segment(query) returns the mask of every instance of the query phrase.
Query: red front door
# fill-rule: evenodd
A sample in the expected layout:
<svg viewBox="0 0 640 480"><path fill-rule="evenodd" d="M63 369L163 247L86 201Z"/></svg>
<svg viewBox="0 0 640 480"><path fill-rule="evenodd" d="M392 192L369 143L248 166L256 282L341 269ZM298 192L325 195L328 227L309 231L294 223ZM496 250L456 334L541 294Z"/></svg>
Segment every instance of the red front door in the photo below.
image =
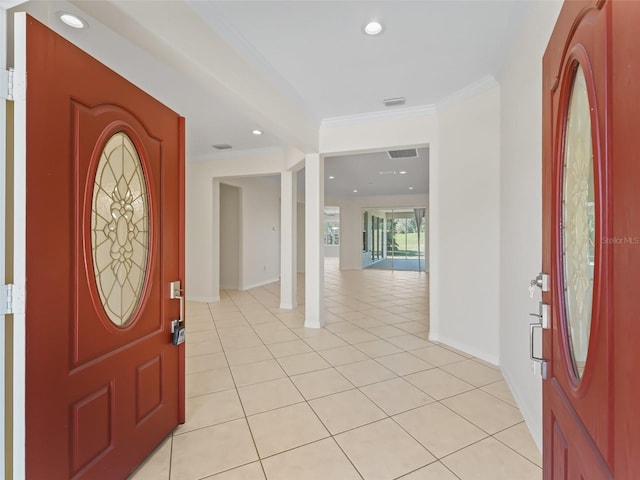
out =
<svg viewBox="0 0 640 480"><path fill-rule="evenodd" d="M602 479L635 480L640 478L640 344L640 136L640 49L637 39L637 29L640 24L640 2L598 1L565 1L544 57L543 71L543 270L550 275L550 290L543 293L543 302L550 306L550 328L544 334L544 356L548 362L548 375L543 384L543 440L544 478L556 480L598 480Z"/></svg>
<svg viewBox="0 0 640 480"><path fill-rule="evenodd" d="M184 278L184 191L184 122L181 117L32 18L27 17L27 86L26 343L26 474L31 479L91 478L124 479L184 418L184 347L171 344L170 321L179 317L179 301L169 299L169 283Z"/></svg>

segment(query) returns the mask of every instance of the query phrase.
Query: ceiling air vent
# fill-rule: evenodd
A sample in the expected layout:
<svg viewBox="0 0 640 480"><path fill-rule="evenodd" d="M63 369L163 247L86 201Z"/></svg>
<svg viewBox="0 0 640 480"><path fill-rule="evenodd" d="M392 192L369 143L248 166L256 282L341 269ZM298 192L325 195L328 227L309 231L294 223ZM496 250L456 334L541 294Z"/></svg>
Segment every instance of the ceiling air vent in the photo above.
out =
<svg viewBox="0 0 640 480"><path fill-rule="evenodd" d="M395 97L393 98L388 98L383 100L383 104L387 107L394 106L403 105L407 102L405 97Z"/></svg>
<svg viewBox="0 0 640 480"><path fill-rule="evenodd" d="M417 149L404 149L400 150L387 151L388 156L390 159L409 158L417 158L418 154Z"/></svg>
<svg viewBox="0 0 640 480"><path fill-rule="evenodd" d="M231 145L227 144L213 144L212 147L219 150L231 149L232 147Z"/></svg>

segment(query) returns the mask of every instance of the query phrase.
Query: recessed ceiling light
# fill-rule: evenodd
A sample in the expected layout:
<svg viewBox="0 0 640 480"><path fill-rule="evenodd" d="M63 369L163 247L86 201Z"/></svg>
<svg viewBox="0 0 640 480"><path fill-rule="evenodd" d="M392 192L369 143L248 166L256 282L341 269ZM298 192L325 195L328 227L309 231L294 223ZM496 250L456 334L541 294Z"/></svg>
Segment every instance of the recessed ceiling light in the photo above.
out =
<svg viewBox="0 0 640 480"><path fill-rule="evenodd" d="M399 174L403 175L407 173L406 171L400 171Z"/></svg>
<svg viewBox="0 0 640 480"><path fill-rule="evenodd" d="M87 27L87 23L84 20L77 16L69 13L63 12L59 12L58 16L61 21L68 26L77 29L82 29Z"/></svg>
<svg viewBox="0 0 640 480"><path fill-rule="evenodd" d="M358 191L359 190L355 189L354 188L353 193L358 193Z"/></svg>
<svg viewBox="0 0 640 480"><path fill-rule="evenodd" d="M413 187L409 187L409 190L413 190L415 188Z"/></svg>
<svg viewBox="0 0 640 480"><path fill-rule="evenodd" d="M371 21L365 25L364 30L365 33L372 36L380 34L383 30L383 28L382 24L377 21Z"/></svg>
<svg viewBox="0 0 640 480"><path fill-rule="evenodd" d="M335 176L330 176L327 178L331 179L335 179Z"/></svg>
<svg viewBox="0 0 640 480"><path fill-rule="evenodd" d="M262 130L258 129L254 129L253 131L252 129L252 133L255 135L262 135L264 132Z"/></svg>

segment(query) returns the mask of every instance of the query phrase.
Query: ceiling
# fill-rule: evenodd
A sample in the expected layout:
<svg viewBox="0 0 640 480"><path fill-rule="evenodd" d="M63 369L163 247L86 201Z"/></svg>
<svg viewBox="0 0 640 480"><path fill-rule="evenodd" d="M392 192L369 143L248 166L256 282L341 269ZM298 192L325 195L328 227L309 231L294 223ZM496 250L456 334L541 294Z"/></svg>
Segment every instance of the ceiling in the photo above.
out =
<svg viewBox="0 0 640 480"><path fill-rule="evenodd" d="M28 12L187 118L187 161L202 161L294 147L304 152L317 151L318 129L323 120L369 113L434 105L460 90L491 77L499 81L512 44L532 0L384 1L300 1L104 0L26 1L13 9ZM427 175L379 175L379 171L397 170L398 161L385 160L385 153L327 158L325 172L336 176L335 183L325 179L327 197L350 192L356 187L363 195L374 185L377 192L406 193L412 181L417 192L426 192ZM70 29L61 23L56 14L62 10L80 15L90 26L83 30ZM372 38L362 32L366 21L377 18L384 26L383 33ZM383 98L406 96L405 106L384 108ZM233 146L232 151L217 151L211 146L222 142ZM7 8L19 2L12 0L0 0L0 7ZM261 136L250 134L255 127L265 131ZM418 191L418 178L425 181Z"/></svg>

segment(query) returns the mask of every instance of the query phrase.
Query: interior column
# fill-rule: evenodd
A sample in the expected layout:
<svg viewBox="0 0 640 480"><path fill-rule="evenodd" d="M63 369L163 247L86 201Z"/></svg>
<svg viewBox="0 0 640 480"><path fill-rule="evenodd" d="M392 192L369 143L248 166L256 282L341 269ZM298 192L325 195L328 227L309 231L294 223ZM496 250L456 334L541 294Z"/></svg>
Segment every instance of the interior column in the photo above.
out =
<svg viewBox="0 0 640 480"><path fill-rule="evenodd" d="M280 309L293 309L297 307L297 191L296 172L290 171L286 171L281 173L281 224L280 257L281 261L280 290Z"/></svg>
<svg viewBox="0 0 640 480"><path fill-rule="evenodd" d="M324 324L323 298L324 282L324 258L322 225L324 216L324 160L318 153L305 155L305 328L321 328Z"/></svg>

